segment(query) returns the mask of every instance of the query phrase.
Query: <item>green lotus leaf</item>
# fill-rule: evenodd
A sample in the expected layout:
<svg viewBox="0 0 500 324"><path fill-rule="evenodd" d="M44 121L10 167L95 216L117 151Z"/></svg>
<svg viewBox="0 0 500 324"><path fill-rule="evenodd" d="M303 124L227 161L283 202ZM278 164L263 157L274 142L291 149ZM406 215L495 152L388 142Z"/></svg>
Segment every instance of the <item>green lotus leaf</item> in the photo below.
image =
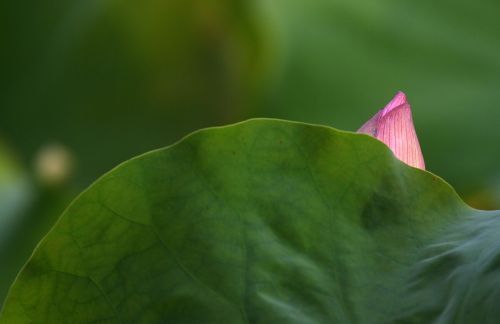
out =
<svg viewBox="0 0 500 324"><path fill-rule="evenodd" d="M474 255L493 238L491 229L481 243L474 246L466 243L470 239L480 240L470 222L494 222L498 212L482 212L467 207L447 183L431 173L410 167L397 160L384 144L366 135L340 131L327 127L277 120L257 119L234 125L197 131L170 147L148 153L128 161L106 174L75 200L39 245L11 288L0 317L0 323L359 323L430 322L444 317L449 308L454 312L441 323L478 319L485 314L467 312L466 306L478 306L473 302L466 304L468 279L483 280L483 276L455 275L456 283L444 280L460 265L474 263ZM455 246L465 246L464 252L451 261L442 255ZM488 273L493 274L496 266L493 247L485 258L491 260ZM495 288L485 284L476 288L484 295ZM472 265L464 271L476 271Z"/></svg>

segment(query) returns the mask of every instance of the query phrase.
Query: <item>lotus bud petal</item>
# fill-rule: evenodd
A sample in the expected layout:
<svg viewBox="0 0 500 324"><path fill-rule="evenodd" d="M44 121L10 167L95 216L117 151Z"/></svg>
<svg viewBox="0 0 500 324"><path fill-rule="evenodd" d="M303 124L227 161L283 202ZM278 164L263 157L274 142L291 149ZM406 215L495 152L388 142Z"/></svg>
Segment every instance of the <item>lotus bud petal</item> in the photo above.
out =
<svg viewBox="0 0 500 324"><path fill-rule="evenodd" d="M410 106L403 92L398 92L395 96L383 109L378 112L359 129L357 133L362 133L370 135L385 143L393 152L398 159L411 166L425 170L425 164L414 126Z"/></svg>

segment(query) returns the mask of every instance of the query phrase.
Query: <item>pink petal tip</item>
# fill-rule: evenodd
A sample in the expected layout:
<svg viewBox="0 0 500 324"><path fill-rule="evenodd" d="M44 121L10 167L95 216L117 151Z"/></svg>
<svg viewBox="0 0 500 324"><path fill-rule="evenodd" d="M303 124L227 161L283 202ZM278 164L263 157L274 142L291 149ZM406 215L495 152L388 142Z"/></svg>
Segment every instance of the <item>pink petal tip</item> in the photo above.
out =
<svg viewBox="0 0 500 324"><path fill-rule="evenodd" d="M398 92L395 96L383 109L378 112L359 129L357 133L364 133L373 136L387 145L393 152L397 158L411 166L425 170L425 164L412 119L412 115L410 106L403 92Z"/></svg>
<svg viewBox="0 0 500 324"><path fill-rule="evenodd" d="M383 108L382 112L382 116L384 116L391 111L397 107L403 104L407 104L408 103L406 97L406 96L403 92L399 91L397 93L389 103Z"/></svg>

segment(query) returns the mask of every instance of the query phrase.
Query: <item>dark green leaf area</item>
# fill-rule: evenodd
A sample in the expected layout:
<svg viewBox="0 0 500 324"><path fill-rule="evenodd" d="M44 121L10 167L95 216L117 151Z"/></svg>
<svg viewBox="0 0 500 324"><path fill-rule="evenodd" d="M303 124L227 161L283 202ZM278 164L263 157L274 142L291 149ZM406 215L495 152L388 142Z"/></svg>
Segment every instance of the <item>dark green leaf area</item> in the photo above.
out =
<svg viewBox="0 0 500 324"><path fill-rule="evenodd" d="M2 323L387 323L402 318L402 309L412 318L417 317L403 296L417 294L408 290L421 256L427 254L425 247L447 234L454 225L486 216L465 206L450 186L433 174L406 166L395 158L385 145L370 137L325 127L278 120L257 119L230 126L203 130L186 137L175 145L134 158L105 175L74 201L48 235L40 244L12 287L0 319ZM424 282L437 277L423 273Z"/></svg>

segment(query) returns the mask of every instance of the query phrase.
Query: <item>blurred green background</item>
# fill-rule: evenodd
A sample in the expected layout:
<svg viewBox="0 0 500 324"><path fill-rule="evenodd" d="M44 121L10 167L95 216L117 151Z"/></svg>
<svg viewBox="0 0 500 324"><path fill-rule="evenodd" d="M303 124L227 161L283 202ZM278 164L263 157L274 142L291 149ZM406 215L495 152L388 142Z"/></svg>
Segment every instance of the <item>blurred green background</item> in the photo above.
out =
<svg viewBox="0 0 500 324"><path fill-rule="evenodd" d="M274 117L328 125L353 132L390 100L397 90L403 90L408 96L428 169L451 183L470 205L484 209L500 209L500 54L500 2L492 0L477 1L313 0L182 0L72 0L5 0L0 3L1 74L0 119L0 305L12 280L35 246L75 195L120 162L149 150L169 145L191 131L204 127L230 123L253 117Z"/></svg>

